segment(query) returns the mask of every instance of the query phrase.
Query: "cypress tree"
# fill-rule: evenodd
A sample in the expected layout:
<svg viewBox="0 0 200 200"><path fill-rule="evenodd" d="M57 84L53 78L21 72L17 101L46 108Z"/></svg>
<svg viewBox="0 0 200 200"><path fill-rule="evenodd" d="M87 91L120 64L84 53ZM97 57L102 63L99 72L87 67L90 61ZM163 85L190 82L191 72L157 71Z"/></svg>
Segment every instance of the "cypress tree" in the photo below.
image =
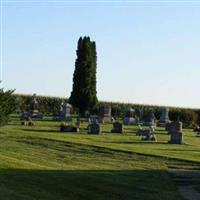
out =
<svg viewBox="0 0 200 200"><path fill-rule="evenodd" d="M69 100L71 104L75 107L79 109L79 114L84 115L86 110L87 111L92 111L96 106L98 102L96 94L97 94L96 89L96 71L97 63L96 46L95 42L90 41L90 37L83 37L85 38L80 37L78 41L78 45L76 53L77 53L77 58L75 62L75 69L73 77L73 86L70 98Z"/></svg>

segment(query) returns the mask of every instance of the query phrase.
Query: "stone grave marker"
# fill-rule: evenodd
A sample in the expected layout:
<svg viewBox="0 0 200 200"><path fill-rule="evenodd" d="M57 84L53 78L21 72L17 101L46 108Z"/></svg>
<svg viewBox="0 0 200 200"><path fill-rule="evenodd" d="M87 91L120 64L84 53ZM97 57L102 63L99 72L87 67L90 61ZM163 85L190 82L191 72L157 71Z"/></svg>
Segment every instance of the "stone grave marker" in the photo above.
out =
<svg viewBox="0 0 200 200"><path fill-rule="evenodd" d="M165 126L166 124L166 123L170 122L169 117L169 108L162 108L161 113L160 120L159 118L158 125L161 126Z"/></svg>
<svg viewBox="0 0 200 200"><path fill-rule="evenodd" d="M100 105L99 110L100 118L100 122L103 123L105 122L110 123L112 122L111 107L110 105Z"/></svg>
<svg viewBox="0 0 200 200"><path fill-rule="evenodd" d="M113 133L123 133L124 132L123 128L123 124L119 122L114 122L113 125L113 127L111 131Z"/></svg>
<svg viewBox="0 0 200 200"><path fill-rule="evenodd" d="M101 128L99 123L92 123L88 125L88 134L100 134L101 132Z"/></svg>
<svg viewBox="0 0 200 200"><path fill-rule="evenodd" d="M169 133L171 137L169 143L174 144L182 144L183 142L183 137L182 126L182 122L178 121L174 121L170 123L169 129Z"/></svg>
<svg viewBox="0 0 200 200"><path fill-rule="evenodd" d="M40 112L39 112L38 108L39 110L39 103L38 103L36 94L33 94L32 99L31 97L30 108L30 112L29 110L30 114L30 117L33 118L42 119L43 118L43 114Z"/></svg>
<svg viewBox="0 0 200 200"><path fill-rule="evenodd" d="M125 120L123 120L125 125L132 125L137 123L137 118L136 114L135 109L129 108L126 112L124 119Z"/></svg>
<svg viewBox="0 0 200 200"><path fill-rule="evenodd" d="M79 132L79 128L71 125L61 125L60 128L60 132Z"/></svg>
<svg viewBox="0 0 200 200"><path fill-rule="evenodd" d="M153 126L151 125L155 126L156 120L153 110L149 110L149 113L148 111L147 115L144 125L147 126Z"/></svg>
<svg viewBox="0 0 200 200"><path fill-rule="evenodd" d="M141 136L142 136L142 140L157 141L156 136L154 132L155 131L153 126L151 126L147 128L142 128L139 124L139 128L136 134L136 135Z"/></svg>

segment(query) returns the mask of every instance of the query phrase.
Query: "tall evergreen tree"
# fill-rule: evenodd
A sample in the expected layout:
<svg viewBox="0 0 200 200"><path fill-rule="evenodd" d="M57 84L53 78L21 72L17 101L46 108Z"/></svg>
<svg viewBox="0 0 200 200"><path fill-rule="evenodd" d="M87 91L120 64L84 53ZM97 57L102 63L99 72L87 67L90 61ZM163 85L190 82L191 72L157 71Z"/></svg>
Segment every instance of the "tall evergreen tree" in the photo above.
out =
<svg viewBox="0 0 200 200"><path fill-rule="evenodd" d="M75 62L75 69L73 77L73 87L70 98L69 100L72 105L78 108L81 115L82 115L87 111L92 111L96 106L98 102L97 96L96 85L96 71L97 63L96 46L95 42L90 41L90 37L83 37L85 38L80 37L78 41L77 54L77 58Z"/></svg>

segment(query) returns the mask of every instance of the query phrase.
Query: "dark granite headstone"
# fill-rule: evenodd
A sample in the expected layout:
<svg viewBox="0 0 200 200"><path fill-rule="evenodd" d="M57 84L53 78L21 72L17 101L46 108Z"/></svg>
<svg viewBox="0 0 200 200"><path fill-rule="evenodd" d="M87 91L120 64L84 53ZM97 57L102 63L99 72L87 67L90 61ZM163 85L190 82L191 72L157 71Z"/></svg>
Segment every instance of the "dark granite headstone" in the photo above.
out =
<svg viewBox="0 0 200 200"><path fill-rule="evenodd" d="M156 121L156 120L153 110L149 110L149 112L147 114L146 119L144 125L149 126L155 125Z"/></svg>
<svg viewBox="0 0 200 200"><path fill-rule="evenodd" d="M101 128L99 123L92 123L88 125L88 134L100 134L101 132Z"/></svg>
<svg viewBox="0 0 200 200"><path fill-rule="evenodd" d="M167 122L165 125L165 129L168 133L170 130L170 128L171 122Z"/></svg>
<svg viewBox="0 0 200 200"><path fill-rule="evenodd" d="M20 114L20 121L25 121L26 120L27 121L30 115L30 113L26 111L22 110Z"/></svg>
<svg viewBox="0 0 200 200"><path fill-rule="evenodd" d="M79 128L77 127L75 127L71 125L61 125L60 128L60 132L79 132Z"/></svg>
<svg viewBox="0 0 200 200"><path fill-rule="evenodd" d="M90 115L88 119L89 124L94 123L99 123L99 117L96 115Z"/></svg>
<svg viewBox="0 0 200 200"><path fill-rule="evenodd" d="M118 122L114 122L113 125L113 127L111 131L113 133L123 133L124 132L122 123Z"/></svg>

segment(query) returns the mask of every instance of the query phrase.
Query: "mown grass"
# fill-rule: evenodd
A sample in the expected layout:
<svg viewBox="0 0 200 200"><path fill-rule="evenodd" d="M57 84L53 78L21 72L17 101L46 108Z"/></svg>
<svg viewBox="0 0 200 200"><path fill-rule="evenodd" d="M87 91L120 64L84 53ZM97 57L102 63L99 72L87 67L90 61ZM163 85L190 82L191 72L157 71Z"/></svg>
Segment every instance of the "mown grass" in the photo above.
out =
<svg viewBox="0 0 200 200"><path fill-rule="evenodd" d="M125 126L126 135L110 134L111 124L107 124L103 125L103 135L87 135L85 128L87 123L82 124L80 133L59 133L59 122L54 122L46 120L42 121L37 121L34 127L19 126L19 121L13 118L10 124L0 128L0 199L5 200L30 200L35 199L39 200L54 199L58 200L71 199L115 199L162 200L181 200L176 184L172 180L168 173L169 168L193 169L200 170L200 141L191 130L185 130L185 145L171 145L167 143L169 137L165 131L161 128L157 128L157 143L141 141L141 137L135 136L136 126Z"/></svg>

